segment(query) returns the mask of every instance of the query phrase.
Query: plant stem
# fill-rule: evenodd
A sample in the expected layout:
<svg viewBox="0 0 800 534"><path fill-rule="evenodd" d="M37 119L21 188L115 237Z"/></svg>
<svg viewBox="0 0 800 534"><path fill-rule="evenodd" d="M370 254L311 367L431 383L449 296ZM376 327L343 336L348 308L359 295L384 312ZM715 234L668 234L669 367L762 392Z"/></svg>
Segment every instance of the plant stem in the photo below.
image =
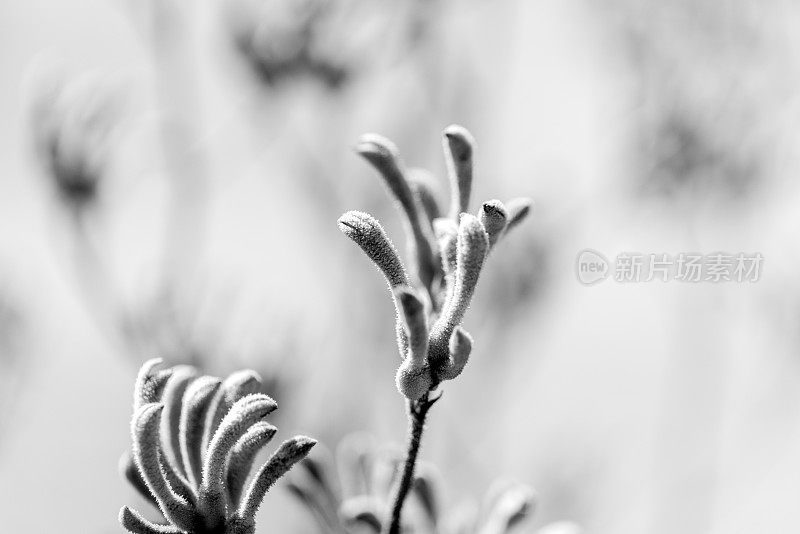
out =
<svg viewBox="0 0 800 534"><path fill-rule="evenodd" d="M387 534L401 534L401 513L406 498L413 485L414 479L414 473L427 413L430 408L441 396L429 400L428 393L417 401L407 401L409 428L407 451L400 480L396 485L393 492L391 514L383 531Z"/></svg>

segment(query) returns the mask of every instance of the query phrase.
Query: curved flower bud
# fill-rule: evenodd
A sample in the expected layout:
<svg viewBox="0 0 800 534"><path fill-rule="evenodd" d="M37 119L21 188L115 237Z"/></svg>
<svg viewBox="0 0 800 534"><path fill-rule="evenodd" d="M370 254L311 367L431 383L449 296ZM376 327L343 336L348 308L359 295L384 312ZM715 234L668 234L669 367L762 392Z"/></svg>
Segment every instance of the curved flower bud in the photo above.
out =
<svg viewBox="0 0 800 534"><path fill-rule="evenodd" d="M378 221L366 212L350 211L341 216L338 221L339 228L342 232L356 243L377 266L384 275L390 287L393 288L399 285L409 285L409 281L396 249Z"/></svg>
<svg viewBox="0 0 800 534"><path fill-rule="evenodd" d="M405 332L408 340L408 348L403 362L398 370L396 377L396 385L401 394L412 400L417 400L429 390L432 384L427 358L428 346L428 334L427 317L424 304L410 287L400 286L395 291L395 296L400 305Z"/></svg>
<svg viewBox="0 0 800 534"><path fill-rule="evenodd" d="M501 201L495 199L483 203L478 216L479 220L483 226L489 238L489 242L490 248L493 247L505 230L508 219L508 213L505 207Z"/></svg>
<svg viewBox="0 0 800 534"><path fill-rule="evenodd" d="M225 379L213 399L209 407L205 428L205 434L202 441L207 448L212 438L223 418L237 401L247 395L257 393L261 390L262 382L261 376L256 371L247 369L234 372Z"/></svg>
<svg viewBox="0 0 800 534"><path fill-rule="evenodd" d="M506 202L506 206L508 213L508 221L506 229L506 233L513 228L521 223L528 215L533 205L533 201L528 198L515 198Z"/></svg>
<svg viewBox="0 0 800 534"><path fill-rule="evenodd" d="M409 281L398 254L394 246L377 220L367 213L351 211L341 216L338 222L340 230L362 248L367 255L378 267L384 275L391 289L401 286L409 286ZM397 315L395 328L401 357L405 357L408 341L404 331L400 317L401 313L400 306L392 294Z"/></svg>
<svg viewBox="0 0 800 534"><path fill-rule="evenodd" d="M183 397L189 385L197 376L197 370L190 366L176 366L166 383L163 394L164 413L162 417L162 426L161 431L164 443L168 447L167 456L176 467L177 473L186 476L183 470L183 462L180 444L180 422Z"/></svg>
<svg viewBox="0 0 800 534"><path fill-rule="evenodd" d="M147 360L141 367L136 378L134 389L134 411L146 404L160 401L165 386L168 379L172 373L172 369L160 370L155 370L164 362L160 357Z"/></svg>
<svg viewBox="0 0 800 534"><path fill-rule="evenodd" d="M158 504L155 500L141 474L138 469L130 452L126 450L119 459L118 469L122 475L144 499L158 507Z"/></svg>
<svg viewBox="0 0 800 534"><path fill-rule="evenodd" d="M412 401L418 400L430 390L433 384L429 365L426 362L421 365L417 364L411 357L405 359L398 369L396 376L396 384L398 391L408 399Z"/></svg>
<svg viewBox="0 0 800 534"><path fill-rule="evenodd" d="M126 506L123 506L120 511L119 520L124 528L133 534L181 534L182 531L177 527L170 525L162 525L154 523L144 518L140 514Z"/></svg>
<svg viewBox="0 0 800 534"><path fill-rule="evenodd" d="M433 221L443 215L436 194L435 182L431 173L424 169L415 168L409 170L409 181L411 188L416 200L421 207L427 219L428 223L432 226Z"/></svg>
<svg viewBox="0 0 800 534"><path fill-rule="evenodd" d="M133 456L137 466L150 491L155 498L164 516L173 524L184 530L191 531L197 526L198 517L187 501L175 492L168 482L163 471L160 455L160 442L159 427L163 405L159 403L150 403L141 407L133 416L131 427L131 432L133 440Z"/></svg>
<svg viewBox="0 0 800 534"><path fill-rule="evenodd" d="M237 517L245 521L252 521L266 493L276 481L307 455L318 441L304 436L297 436L285 442L278 449L257 472L246 493L238 509Z"/></svg>
<svg viewBox="0 0 800 534"><path fill-rule="evenodd" d="M346 500L340 505L339 513L345 525L351 528L367 528L376 534L381 531L381 522L379 518L382 516L383 512L381 504L375 497L366 495L359 495Z"/></svg>
<svg viewBox="0 0 800 534"><path fill-rule="evenodd" d="M439 218L433 221L434 230L439 246L445 278L452 277L455 273L457 258L457 251L456 247L458 234L458 225L450 219L444 218Z"/></svg>
<svg viewBox="0 0 800 534"><path fill-rule="evenodd" d="M473 154L475 143L474 139L468 130L461 126L451 125L443 131L443 143L447 169L451 190L451 201L449 217L457 222L461 213L467 212L471 193L473 170Z"/></svg>
<svg viewBox="0 0 800 534"><path fill-rule="evenodd" d="M487 499L489 506L487 519L481 532L488 534L505 534L527 516L532 513L535 505L535 494L529 487L519 484L498 481L490 491Z"/></svg>
<svg viewBox="0 0 800 534"><path fill-rule="evenodd" d="M204 422L207 415L208 408L215 394L221 383L220 379L208 376L202 376L194 381L187 389L183 397L180 424L180 442L181 454L184 464L184 471L193 485L198 486L201 480L202 454L202 439L204 431Z"/></svg>
<svg viewBox="0 0 800 534"><path fill-rule="evenodd" d="M245 435L240 438L232 450L227 463L226 486L231 503L235 504L239 503L248 476L258 453L274 436L277 431L275 427L265 422L257 422L249 428Z"/></svg>
<svg viewBox="0 0 800 534"><path fill-rule="evenodd" d="M428 333L427 316L424 303L413 289L407 286L400 286L395 289L394 294L402 312L401 316L408 341L408 350L405 356L412 359L417 366L424 365L426 361L428 346Z"/></svg>
<svg viewBox="0 0 800 534"><path fill-rule="evenodd" d="M426 288L430 288L435 277L436 267L430 241L423 228L414 195L406 177L396 146L389 140L377 134L366 134L361 137L355 150L378 170L389 190L404 212L409 232L409 241L413 246L413 251L417 261L417 274Z"/></svg>
<svg viewBox="0 0 800 534"><path fill-rule="evenodd" d="M433 469L428 468L424 470L420 469L421 472L415 477L412 488L413 493L417 498L425 511L431 524L437 525L439 521L439 491L438 484L435 478Z"/></svg>
<svg viewBox="0 0 800 534"><path fill-rule="evenodd" d="M441 380L452 380L461 374L467 362L472 349L472 338L463 328L457 327L454 331L450 339L449 346L449 352L450 356L445 366L437 370L437 377Z"/></svg>
<svg viewBox="0 0 800 534"><path fill-rule="evenodd" d="M455 327L460 324L468 308L478 280L489 245L488 237L478 219L467 213L461 215L457 246L457 263L453 294L446 304L439 318L431 329L429 356L430 363L435 367L442 365L449 358L449 341Z"/></svg>
<svg viewBox="0 0 800 534"><path fill-rule="evenodd" d="M285 487L299 499L316 518L324 532L336 532L340 530L341 520L338 508L341 498L339 487L331 477L330 469L332 462L329 451L315 449L318 454L316 458L308 456L297 464L297 468L291 472Z"/></svg>
<svg viewBox="0 0 800 534"><path fill-rule="evenodd" d="M222 491L225 471L225 465L228 454L252 425L260 421L277 408L276 402L265 394L251 394L237 401L223 419L218 430L214 434L205 457L200 495L204 506L212 514L218 514L224 518L225 505L224 496Z"/></svg>

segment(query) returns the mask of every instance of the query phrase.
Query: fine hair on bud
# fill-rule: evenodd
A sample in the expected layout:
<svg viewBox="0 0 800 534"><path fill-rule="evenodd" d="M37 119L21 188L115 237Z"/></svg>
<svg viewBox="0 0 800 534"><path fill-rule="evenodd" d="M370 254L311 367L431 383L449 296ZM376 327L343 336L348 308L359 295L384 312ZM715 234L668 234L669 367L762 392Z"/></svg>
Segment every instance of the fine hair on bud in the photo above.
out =
<svg viewBox="0 0 800 534"><path fill-rule="evenodd" d="M483 226L488 236L490 248L494 246L503 233L506 227L508 219L508 213L506 208L501 201L495 199L483 203L479 212L479 220Z"/></svg>
<svg viewBox="0 0 800 534"><path fill-rule="evenodd" d="M357 152L373 165L383 179L387 187L405 215L405 221L409 236L409 247L416 261L416 270L418 276L427 289L431 287L437 271L437 267L429 237L423 225L418 202L407 177L397 149L391 141L377 134L367 134L362 136L356 148Z"/></svg>
<svg viewBox="0 0 800 534"><path fill-rule="evenodd" d="M391 288L401 285L409 285L409 281L402 263L395 247L378 221L367 213L356 211L349 211L342 215L338 221L339 229L348 237L356 243L381 271L384 275Z"/></svg>
<svg viewBox="0 0 800 534"><path fill-rule="evenodd" d="M429 359L433 365L439 366L446 362L449 356L449 341L454 329L461 323L468 308L478 280L489 246L488 237L482 226L476 217L466 213L461 216L458 236L456 273L452 295L448 300L440 316L431 329Z"/></svg>
<svg viewBox="0 0 800 534"><path fill-rule="evenodd" d="M475 145L474 139L468 130L461 126L451 125L443 131L443 143L448 176L451 190L451 202L449 216L452 220L457 221L460 214L468 211L472 187L473 169L473 153Z"/></svg>

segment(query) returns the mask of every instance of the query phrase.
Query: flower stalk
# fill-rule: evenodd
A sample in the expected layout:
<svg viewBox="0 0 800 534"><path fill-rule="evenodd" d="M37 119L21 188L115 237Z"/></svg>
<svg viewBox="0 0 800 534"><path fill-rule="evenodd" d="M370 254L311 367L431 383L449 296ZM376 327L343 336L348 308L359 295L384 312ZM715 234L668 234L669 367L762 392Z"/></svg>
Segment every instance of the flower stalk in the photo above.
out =
<svg viewBox="0 0 800 534"><path fill-rule="evenodd" d="M431 393L444 381L454 379L463 372L473 347L472 337L461 327L487 257L510 228L520 223L529 214L531 202L526 199L513 199L507 206L497 199L484 202L474 216L468 212L472 188L475 141L469 131L454 124L443 131L443 146L450 188L450 207L446 217L442 217L429 174L418 171L407 171L396 147L391 141L375 134L363 135L356 149L377 171L403 215L414 280L408 276L399 255L378 221L366 213L350 211L338 220L340 230L357 244L384 275L391 291L396 313L397 344L402 360L395 377L397 389L406 399L409 422L408 445L399 480L394 490L388 515L382 525L384 534L401 533L403 504L414 483L414 473L428 410L441 395L431 398Z"/></svg>

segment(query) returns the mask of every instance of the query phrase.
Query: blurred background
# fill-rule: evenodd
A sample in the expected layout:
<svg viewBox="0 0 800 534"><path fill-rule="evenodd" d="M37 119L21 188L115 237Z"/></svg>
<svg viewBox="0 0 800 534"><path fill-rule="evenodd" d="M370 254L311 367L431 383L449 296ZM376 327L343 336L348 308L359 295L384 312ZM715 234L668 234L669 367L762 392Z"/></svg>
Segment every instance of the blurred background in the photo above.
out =
<svg viewBox="0 0 800 534"><path fill-rule="evenodd" d="M336 228L336 218L347 209L366 210L379 218L402 250L401 220L373 170L351 150L360 134L375 131L396 141L408 165L431 170L447 196L440 132L452 122L467 126L478 140L473 202L530 195L536 202L532 217L492 254L465 324L476 340L471 363L432 412L421 456L439 467L448 506L480 499L495 477L510 477L535 487L541 500L528 529L556 520L571 519L591 534L797 532L800 527L800 285L798 149L800 145L800 8L791 1L612 1L298 0L155 1L33 0L0 3L0 514L5 532L119 533L119 506L147 507L116 471L118 458L129 445L132 384L140 362L156 355L222 375L246 366L260 371L278 404L279 439L301 432L319 438L330 450L351 431L369 431L381 442L401 444L406 426L402 399L395 389L394 311L380 274ZM614 283L585 287L575 279L575 254L587 247L606 253L760 252L765 258L758 283ZM278 486L260 511L271 532L317 533L314 521Z"/></svg>

